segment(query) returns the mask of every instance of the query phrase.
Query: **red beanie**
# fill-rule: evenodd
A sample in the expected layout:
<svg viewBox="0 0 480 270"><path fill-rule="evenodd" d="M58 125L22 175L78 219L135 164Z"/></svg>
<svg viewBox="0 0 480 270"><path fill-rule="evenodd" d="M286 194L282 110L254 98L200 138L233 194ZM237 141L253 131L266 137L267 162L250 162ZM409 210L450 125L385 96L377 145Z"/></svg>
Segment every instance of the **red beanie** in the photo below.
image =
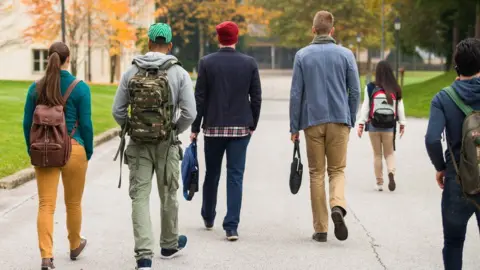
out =
<svg viewBox="0 0 480 270"><path fill-rule="evenodd" d="M239 31L238 27L235 23L230 21L226 21L216 26L216 31L218 35L218 39L221 45L228 46L235 44L238 42L238 37Z"/></svg>

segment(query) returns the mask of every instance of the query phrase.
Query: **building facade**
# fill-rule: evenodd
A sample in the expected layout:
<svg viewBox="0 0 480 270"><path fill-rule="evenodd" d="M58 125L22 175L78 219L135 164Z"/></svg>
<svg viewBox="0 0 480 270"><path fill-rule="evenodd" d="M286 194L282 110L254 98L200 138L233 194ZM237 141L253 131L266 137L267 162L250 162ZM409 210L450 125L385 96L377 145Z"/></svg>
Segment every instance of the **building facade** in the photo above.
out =
<svg viewBox="0 0 480 270"><path fill-rule="evenodd" d="M22 4L21 0L1 0L0 6L8 7L0 12L0 80L19 80L32 81L40 78L43 76L48 60L48 47L50 42L45 44L27 42L23 37L23 33L32 23L32 21L27 13L27 7ZM91 81L98 83L110 83L110 57L108 49L104 44L97 43L92 38L91 57ZM144 5L135 7L136 15L131 19L131 23L136 27L147 27L154 22L154 8L153 4ZM77 71L77 77L83 80L87 80L88 74L88 47L86 35L80 43L78 54ZM139 53L138 49L134 47L130 49L123 48L118 60L118 65L115 71L114 81L118 81L123 73L131 64L132 58ZM138 3L143 1L131 1L132 5L138 5ZM71 0L65 0L67 9ZM61 41L61 36L57 39Z"/></svg>

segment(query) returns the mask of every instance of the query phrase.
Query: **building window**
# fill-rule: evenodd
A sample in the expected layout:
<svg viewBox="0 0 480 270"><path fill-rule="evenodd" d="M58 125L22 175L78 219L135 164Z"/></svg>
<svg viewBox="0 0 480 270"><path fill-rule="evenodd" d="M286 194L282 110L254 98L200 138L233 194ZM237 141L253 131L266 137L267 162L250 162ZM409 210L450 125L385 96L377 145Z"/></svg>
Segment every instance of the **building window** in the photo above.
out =
<svg viewBox="0 0 480 270"><path fill-rule="evenodd" d="M48 62L48 50L42 49L34 49L33 52L33 71L36 72L44 72L46 69Z"/></svg>

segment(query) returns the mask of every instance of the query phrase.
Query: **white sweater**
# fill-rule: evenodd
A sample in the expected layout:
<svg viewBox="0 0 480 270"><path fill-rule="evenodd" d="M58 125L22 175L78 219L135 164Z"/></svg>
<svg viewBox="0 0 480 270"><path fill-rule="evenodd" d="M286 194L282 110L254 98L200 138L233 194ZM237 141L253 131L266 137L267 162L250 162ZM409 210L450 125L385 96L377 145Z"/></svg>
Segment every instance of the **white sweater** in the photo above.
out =
<svg viewBox="0 0 480 270"><path fill-rule="evenodd" d="M368 93L367 87L365 87L364 92L364 102L363 102L358 123L363 125L369 120L370 106L370 101ZM406 119L404 106L403 99L401 99L398 104L398 109L397 113L398 117L398 121L400 125L406 125ZM385 95L383 94L378 95L381 96L385 97Z"/></svg>

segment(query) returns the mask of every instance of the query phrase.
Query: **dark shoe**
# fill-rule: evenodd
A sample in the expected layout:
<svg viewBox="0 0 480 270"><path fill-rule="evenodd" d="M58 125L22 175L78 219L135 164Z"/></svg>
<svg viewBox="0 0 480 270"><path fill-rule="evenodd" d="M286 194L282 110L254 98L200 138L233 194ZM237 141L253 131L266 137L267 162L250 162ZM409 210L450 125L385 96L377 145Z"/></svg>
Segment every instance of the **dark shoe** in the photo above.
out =
<svg viewBox="0 0 480 270"><path fill-rule="evenodd" d="M389 190L393 192L396 188L396 184L395 182L393 173L389 173L388 178L389 176L389 186L388 184Z"/></svg>
<svg viewBox="0 0 480 270"><path fill-rule="evenodd" d="M240 238L239 237L237 230L227 230L226 233L227 240L232 242L234 241L236 241Z"/></svg>
<svg viewBox="0 0 480 270"><path fill-rule="evenodd" d="M335 226L334 232L337 239L341 241L347 240L348 236L348 230L345 223L343 209L339 207L334 207L332 210L331 216Z"/></svg>
<svg viewBox="0 0 480 270"><path fill-rule="evenodd" d="M82 237L79 247L75 249L70 251L70 259L72 260L76 260L81 253L82 253L85 248L87 244L87 240L83 238Z"/></svg>
<svg viewBox="0 0 480 270"><path fill-rule="evenodd" d="M164 259L171 259L178 256L180 253L185 247L187 243L187 237L183 235L180 235L178 241L178 247L175 249L166 249L162 248L161 251L161 258Z"/></svg>
<svg viewBox="0 0 480 270"><path fill-rule="evenodd" d="M314 233L312 237L312 239L318 242L327 242L327 233Z"/></svg>
<svg viewBox="0 0 480 270"><path fill-rule="evenodd" d="M208 230L212 230L214 225L213 222L208 222L204 220L204 224L206 229Z"/></svg>
<svg viewBox="0 0 480 270"><path fill-rule="evenodd" d="M136 270L151 270L152 268L152 260L148 259L139 259L141 260L137 260L137 265Z"/></svg>
<svg viewBox="0 0 480 270"><path fill-rule="evenodd" d="M55 269L55 267L53 263L53 258L44 258L43 260L42 258L41 269L42 270L48 270Z"/></svg>

